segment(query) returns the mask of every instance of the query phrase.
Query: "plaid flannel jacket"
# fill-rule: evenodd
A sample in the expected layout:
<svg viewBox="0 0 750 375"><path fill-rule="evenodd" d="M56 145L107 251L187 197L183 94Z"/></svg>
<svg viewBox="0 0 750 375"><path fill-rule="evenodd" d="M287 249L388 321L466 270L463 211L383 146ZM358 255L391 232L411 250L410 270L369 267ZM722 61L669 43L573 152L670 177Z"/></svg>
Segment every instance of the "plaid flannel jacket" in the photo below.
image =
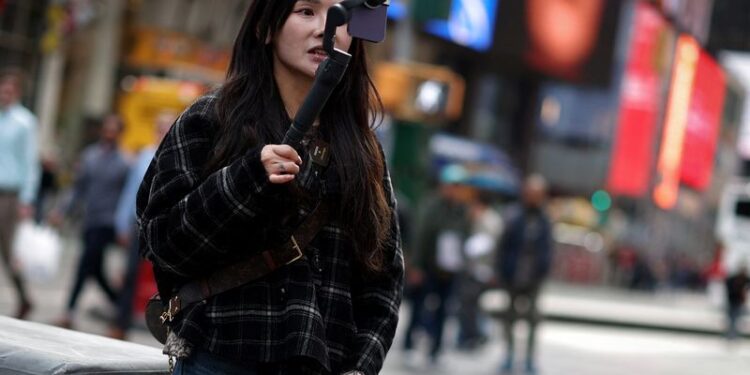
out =
<svg viewBox="0 0 750 375"><path fill-rule="evenodd" d="M367 277L354 262L352 240L337 220L329 219L308 247L304 258L261 279L213 297L183 312L172 331L192 345L240 362L258 363L281 362L296 357L307 357L318 361L324 369L320 372L337 374L349 370L359 370L369 375L379 373L395 334L403 283L403 259L395 209L396 202L387 170L383 180L392 213L391 233L386 250L385 273ZM197 101L180 116L159 148L139 189L137 207L142 255L154 263L160 291L210 273L233 261L263 250L259 243L275 212L289 200L281 185L270 184L260 160L260 147L249 150L247 154L209 176L202 176L202 170L213 146L217 120L214 109L216 96L208 95Z"/></svg>

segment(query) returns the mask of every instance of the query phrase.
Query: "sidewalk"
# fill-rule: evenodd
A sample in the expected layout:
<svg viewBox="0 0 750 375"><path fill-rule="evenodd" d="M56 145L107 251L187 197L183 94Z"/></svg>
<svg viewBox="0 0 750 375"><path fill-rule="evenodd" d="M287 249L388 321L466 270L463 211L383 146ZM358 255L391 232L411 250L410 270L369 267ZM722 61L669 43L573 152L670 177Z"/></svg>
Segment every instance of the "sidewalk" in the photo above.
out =
<svg viewBox="0 0 750 375"><path fill-rule="evenodd" d="M724 314L722 308L711 306L705 294L678 292L658 292L654 293L636 292L617 289L586 286L574 286L554 283L545 287L539 304L546 318L553 321L581 323L630 328L638 328L687 333L719 335L724 333ZM481 301L482 307L492 315L501 315L507 302L504 294L499 290L486 292ZM749 321L746 316L743 321L747 327Z"/></svg>
<svg viewBox="0 0 750 375"><path fill-rule="evenodd" d="M553 321L570 322L621 327L641 328L668 331L717 335L723 332L724 318L722 309L711 306L705 294L674 292L649 293L635 292L618 289L550 283L543 292L540 303L544 316ZM63 311L79 253L78 237L68 236L60 264L60 271L53 280L42 282L30 282L29 287L36 306L30 320L45 323L55 321ZM109 307L98 288L91 281L83 290L78 311L78 330L101 335L107 332L107 324L99 319L93 319L88 312L92 309L105 310ZM0 276L0 315L10 316L15 308L14 294L5 274ZM116 280L123 270L125 262L124 252L113 247L106 253L108 274ZM490 291L484 295L481 302L485 310L497 315L503 310L506 303L504 294L499 291ZM157 343L146 330L136 329L132 331L131 341L158 347ZM136 327L142 327L141 316L136 316ZM746 327L750 327L750 320L746 317L744 321Z"/></svg>

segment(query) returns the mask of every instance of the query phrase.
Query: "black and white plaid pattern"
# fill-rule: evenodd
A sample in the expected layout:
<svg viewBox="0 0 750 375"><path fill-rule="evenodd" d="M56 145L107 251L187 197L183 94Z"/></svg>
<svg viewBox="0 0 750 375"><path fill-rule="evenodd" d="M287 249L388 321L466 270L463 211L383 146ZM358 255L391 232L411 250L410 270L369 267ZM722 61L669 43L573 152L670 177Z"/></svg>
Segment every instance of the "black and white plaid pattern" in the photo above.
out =
<svg viewBox="0 0 750 375"><path fill-rule="evenodd" d="M181 320L173 328L178 336L215 354L242 362L280 362L296 356L316 359L326 370L320 372L337 374L350 370L359 370L369 375L379 373L396 329L403 282L403 260L395 211L396 204L389 175L386 171L384 183L392 211L391 237L386 250L386 270L382 275L366 277L354 260L352 241L340 224L331 218L307 248L305 258L252 283L216 296L182 313ZM157 282L176 285L214 271L231 262L261 250L261 244L279 211L288 205L283 186L270 184L260 161L260 147L252 149L243 157L207 177L202 177L202 170L213 146L217 120L214 111L216 96L209 95L200 99L181 115L160 147L140 187L137 208L141 233L141 252L157 266Z"/></svg>

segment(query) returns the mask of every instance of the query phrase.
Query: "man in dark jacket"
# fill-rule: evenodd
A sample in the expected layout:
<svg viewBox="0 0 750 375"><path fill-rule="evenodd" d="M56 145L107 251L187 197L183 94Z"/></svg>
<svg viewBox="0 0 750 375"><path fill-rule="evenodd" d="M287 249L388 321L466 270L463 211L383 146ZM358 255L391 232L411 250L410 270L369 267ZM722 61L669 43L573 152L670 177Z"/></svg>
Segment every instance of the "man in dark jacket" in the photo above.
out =
<svg viewBox="0 0 750 375"><path fill-rule="evenodd" d="M525 370L527 374L535 374L534 352L536 328L540 319L537 302L540 289L549 272L552 252L552 226L544 207L546 199L546 182L541 176L532 175L524 182L522 202L519 206L509 208L504 232L499 243L496 268L501 285L507 291L508 297L507 309L503 316L504 335L507 347L506 357L502 367L502 372L509 373L513 369L514 343L513 331L516 319L525 319L528 323L529 329L527 343Z"/></svg>
<svg viewBox="0 0 750 375"><path fill-rule="evenodd" d="M743 264L737 272L726 279L727 307L727 331L726 336L728 340L735 340L740 336L740 332L738 328L738 321L742 315L744 308L746 297L750 283L747 272L747 267Z"/></svg>
<svg viewBox="0 0 750 375"><path fill-rule="evenodd" d="M469 222L462 196L463 189L462 184L466 179L467 171L459 165L449 165L442 170L440 176L440 185L436 195L428 197L420 208L413 244L413 252L410 257L409 284L411 290L412 310L405 336L404 349L410 353L406 356L408 365L413 365L411 360L414 355L410 352L415 346L413 337L416 330L421 327L426 330L431 339L430 350L430 360L433 365L437 363L441 348L444 324L447 316L447 307L456 277L463 270L464 264L463 245L469 231ZM428 309L426 301L429 295L437 297L435 309Z"/></svg>

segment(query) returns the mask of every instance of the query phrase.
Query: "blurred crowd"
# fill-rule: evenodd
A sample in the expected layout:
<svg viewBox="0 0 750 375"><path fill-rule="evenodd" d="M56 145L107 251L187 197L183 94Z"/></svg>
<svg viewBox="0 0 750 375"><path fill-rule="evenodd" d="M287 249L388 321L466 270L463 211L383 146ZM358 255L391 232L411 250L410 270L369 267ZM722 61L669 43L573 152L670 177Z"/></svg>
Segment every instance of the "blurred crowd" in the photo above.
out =
<svg viewBox="0 0 750 375"><path fill-rule="evenodd" d="M486 343L490 336L486 323L487 317L479 306L480 295L488 289L500 287L507 292L505 308L500 317L503 328L506 351L502 367L505 372L512 372L515 362L515 347L514 329L516 321L525 320L528 328L523 366L527 373L536 373L535 348L536 329L540 316L537 302L543 283L550 271L553 244L552 223L545 209L547 191L545 179L538 175L531 175L524 182L520 201L508 203L501 209L489 194L466 184L467 172L459 165L448 165L441 170L437 189L433 195L426 198L414 221L415 226L404 225L405 251L407 259L407 297L411 304L411 315L408 321L404 347L408 353L405 361L415 363L419 355L414 353L416 332L422 332L429 340L429 364L438 365L443 342L443 334L447 315L455 313L459 325L456 346L463 350L474 350ZM411 217L411 213L400 217Z"/></svg>
<svg viewBox="0 0 750 375"><path fill-rule="evenodd" d="M14 252L39 251L26 248L28 244L13 239L18 223L28 222L81 232L81 250L67 304L54 324L64 328L75 328L74 318L79 297L87 281L94 280L110 301L114 311L109 336L123 340L131 325L137 276L141 260L138 251L135 206L136 193L145 172L153 157L158 142L165 136L177 115L166 109L157 116L154 126L156 143L133 154L125 151L119 146L124 125L119 115L112 114L104 117L98 125L98 138L82 150L72 170L72 184L60 188L60 163L51 157L41 158L37 155L36 117L19 103L24 77L19 69L7 69L0 73L0 144L0 164L5 172L0 180L0 247L3 257L3 264L17 292L18 305L14 317L25 319L33 309L33 302L27 292L22 269ZM104 268L107 248L114 245L127 251L125 275L108 275ZM116 287L113 280L121 280Z"/></svg>

